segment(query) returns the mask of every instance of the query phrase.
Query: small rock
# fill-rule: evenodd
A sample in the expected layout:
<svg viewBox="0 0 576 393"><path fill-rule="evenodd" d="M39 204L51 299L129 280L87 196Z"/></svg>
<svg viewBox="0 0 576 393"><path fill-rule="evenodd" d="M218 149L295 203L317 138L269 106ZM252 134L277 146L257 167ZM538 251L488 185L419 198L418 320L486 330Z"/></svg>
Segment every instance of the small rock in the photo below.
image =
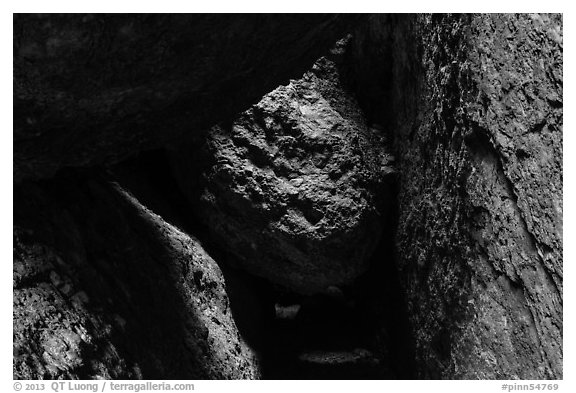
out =
<svg viewBox="0 0 576 393"><path fill-rule="evenodd" d="M300 354L298 358L301 362L312 363L319 365L350 364L379 364L378 359L369 351L365 349L355 349L351 351L313 351Z"/></svg>
<svg viewBox="0 0 576 393"><path fill-rule="evenodd" d="M275 313L276 319L292 320L295 319L301 307L301 305L297 304L295 304L287 306L283 306L279 304L275 304Z"/></svg>

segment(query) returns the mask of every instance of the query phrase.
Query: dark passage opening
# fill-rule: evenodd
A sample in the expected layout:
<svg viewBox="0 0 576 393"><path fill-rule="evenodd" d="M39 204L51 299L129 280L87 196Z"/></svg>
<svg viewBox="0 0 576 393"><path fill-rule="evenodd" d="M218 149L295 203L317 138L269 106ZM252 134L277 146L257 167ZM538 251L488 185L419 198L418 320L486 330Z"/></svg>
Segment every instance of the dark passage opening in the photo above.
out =
<svg viewBox="0 0 576 393"><path fill-rule="evenodd" d="M165 150L156 150L143 153L133 159L111 168L112 175L142 203L167 221L199 239L205 249L221 267L226 281L226 286L234 319L242 336L259 355L264 379L409 379L413 377L413 351L404 298L396 270L394 248L395 218L383 224L384 230L370 262L369 270L348 287L336 288L328 294L311 296L298 295L274 286L265 280L235 268L234 258L211 239L208 228L195 216L193 206L179 188Z"/></svg>
<svg viewBox="0 0 576 393"><path fill-rule="evenodd" d="M298 295L236 268L235 257L224 250L210 235L210 231L195 214L194 204L200 197L203 171L210 163L210 157L193 156L191 167L184 168L174 167L164 149L144 153L113 168L112 172L140 201L168 221L199 239L203 246L219 265L223 272L234 318L241 335L260 356L264 379L410 379L415 377L414 348L405 299L396 264L395 238L397 223L397 177L384 186L396 205L389 207L391 214L383 214L382 224L383 232L370 259L368 270L351 285L344 287L334 287L326 294L310 296ZM393 59L386 54L391 53L392 38L387 23L380 23L382 30L370 33L377 34L380 45L367 47L368 42L361 31L347 41L346 56L337 62L340 83L357 101L369 126L384 133L390 142L393 138L394 115L391 100ZM193 189L181 191L174 173L182 173L192 177L189 182ZM196 136L196 143L202 143L202 137Z"/></svg>

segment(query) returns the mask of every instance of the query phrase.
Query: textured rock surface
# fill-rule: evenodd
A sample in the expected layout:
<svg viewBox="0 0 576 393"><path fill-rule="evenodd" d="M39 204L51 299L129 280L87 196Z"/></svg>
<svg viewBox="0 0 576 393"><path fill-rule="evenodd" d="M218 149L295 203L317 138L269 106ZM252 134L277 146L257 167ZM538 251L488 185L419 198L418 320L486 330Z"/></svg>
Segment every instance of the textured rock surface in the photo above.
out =
<svg viewBox="0 0 576 393"><path fill-rule="evenodd" d="M562 15L442 15L339 16L327 15L15 15L14 20L14 197L14 378L206 379L276 377L432 378L539 379L563 378L562 169ZM305 71L356 18L364 18L345 53L342 44L301 78L278 88L251 107L265 93ZM65 167L85 167L108 163L122 187L91 169L60 170ZM393 165L391 144L400 162ZM126 157L150 150L127 162Z"/></svg>
<svg viewBox="0 0 576 393"><path fill-rule="evenodd" d="M89 309L90 300L87 294L79 288L73 279L62 275L62 260L49 248L34 240L29 231L14 227L14 241L13 344L13 375L15 379L53 379L57 378L72 379L79 378L132 379L141 375L138 365L126 361L112 342L112 326L99 315Z"/></svg>
<svg viewBox="0 0 576 393"><path fill-rule="evenodd" d="M364 47L389 47L394 60L392 80L397 153L400 158L400 215L397 241L400 269L408 298L409 312L415 335L418 378L513 378L533 379L562 378L562 17L557 15L507 15L420 15L383 19L375 16L363 33ZM357 54L378 56L357 50Z"/></svg>
<svg viewBox="0 0 576 393"><path fill-rule="evenodd" d="M348 23L356 18L332 15L168 14L143 15L125 14L76 14L54 15L14 14L14 177L17 182L25 178L51 177L59 168L70 166L84 166L118 161L141 150L157 146L180 135L209 127L246 109L268 92L291 77L299 77L340 36Z"/></svg>
<svg viewBox="0 0 576 393"><path fill-rule="evenodd" d="M386 218L389 201L387 182L393 175L393 158L387 148L387 139L384 130L368 127L356 103L339 83L336 63L341 57L337 47L329 58L322 58L303 78L276 89L230 124L212 129L201 154L194 143L173 153L175 173L180 183L215 237L238 257L238 263L249 271L295 291L306 294L325 291L330 285L347 284L366 270L368 261L381 232L380 221ZM198 181L192 177L194 168L206 162L210 164L204 171L204 178Z"/></svg>
<svg viewBox="0 0 576 393"><path fill-rule="evenodd" d="M117 185L98 178L87 176L83 178L55 179L44 185L29 185L15 190L14 264L14 378L25 379L50 378L74 379L78 378L217 379L257 378L260 374L257 358L239 335L232 317L221 271L197 241L148 210Z"/></svg>

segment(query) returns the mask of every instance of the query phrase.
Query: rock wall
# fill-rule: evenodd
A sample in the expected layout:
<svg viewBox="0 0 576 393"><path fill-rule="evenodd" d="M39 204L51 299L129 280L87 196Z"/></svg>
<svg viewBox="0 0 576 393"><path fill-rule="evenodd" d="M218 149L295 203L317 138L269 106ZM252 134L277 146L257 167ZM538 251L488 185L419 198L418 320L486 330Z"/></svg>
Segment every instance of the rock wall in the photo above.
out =
<svg viewBox="0 0 576 393"><path fill-rule="evenodd" d="M398 261L407 298L416 347L417 374L420 378L541 379L562 378L562 23L560 15L497 15L419 15L384 17L374 16L356 39L355 61L382 66L380 70L372 68L377 75L391 77L391 91L371 97L380 100L383 113L392 103L396 153L399 158L400 186L399 196ZM379 54L370 48L387 48L392 59L378 59Z"/></svg>
<svg viewBox="0 0 576 393"><path fill-rule="evenodd" d="M169 224L146 208L119 186L99 176L88 175L54 179L44 184L23 186L15 190L14 267L14 379L82 379L95 378L118 379L251 379L260 377L259 360L240 336L232 316L224 279L218 266L196 239Z"/></svg>

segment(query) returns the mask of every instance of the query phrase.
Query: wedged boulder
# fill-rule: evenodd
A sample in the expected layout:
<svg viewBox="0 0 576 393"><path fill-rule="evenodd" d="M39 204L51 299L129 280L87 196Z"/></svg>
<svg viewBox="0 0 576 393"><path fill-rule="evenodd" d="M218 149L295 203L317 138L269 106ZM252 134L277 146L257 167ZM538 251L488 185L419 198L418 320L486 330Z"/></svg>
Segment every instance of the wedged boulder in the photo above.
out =
<svg viewBox="0 0 576 393"><path fill-rule="evenodd" d="M396 151L399 156L399 224L397 236L398 264L408 303L408 313L414 330L417 378L474 379L562 379L563 296L562 291L562 115L562 16L512 14L374 16L356 36L355 64L372 64L373 74L387 72L390 79ZM385 113L390 102L382 101L380 106Z"/></svg>
<svg viewBox="0 0 576 393"><path fill-rule="evenodd" d="M173 226L143 206L132 196L115 183L90 175L79 178L54 178L48 183L15 188L14 216L14 379L87 379L91 378L122 379L251 379L260 377L259 361L239 334L232 316L222 273L214 261L203 249L197 240Z"/></svg>
<svg viewBox="0 0 576 393"><path fill-rule="evenodd" d="M263 95L292 77L300 77L344 32L359 17L315 14L151 14L14 14L14 180L51 177L59 168L87 166L103 163L114 163L140 151L160 146L166 141L210 127L224 119L231 118L259 100Z"/></svg>
<svg viewBox="0 0 576 393"><path fill-rule="evenodd" d="M211 129L202 150L197 148L198 143L178 146L170 153L176 178L214 237L238 258L238 264L249 271L299 293L310 294L327 291L330 286L350 283L366 270L369 258L381 233L381 221L386 220L390 203L390 182L394 172L386 131L377 126L369 127L355 101L344 89L339 79L337 64L341 60L343 42L328 57L320 59L302 79L293 81L269 93L257 104L231 122ZM204 176L199 180L193 176L200 168Z"/></svg>

